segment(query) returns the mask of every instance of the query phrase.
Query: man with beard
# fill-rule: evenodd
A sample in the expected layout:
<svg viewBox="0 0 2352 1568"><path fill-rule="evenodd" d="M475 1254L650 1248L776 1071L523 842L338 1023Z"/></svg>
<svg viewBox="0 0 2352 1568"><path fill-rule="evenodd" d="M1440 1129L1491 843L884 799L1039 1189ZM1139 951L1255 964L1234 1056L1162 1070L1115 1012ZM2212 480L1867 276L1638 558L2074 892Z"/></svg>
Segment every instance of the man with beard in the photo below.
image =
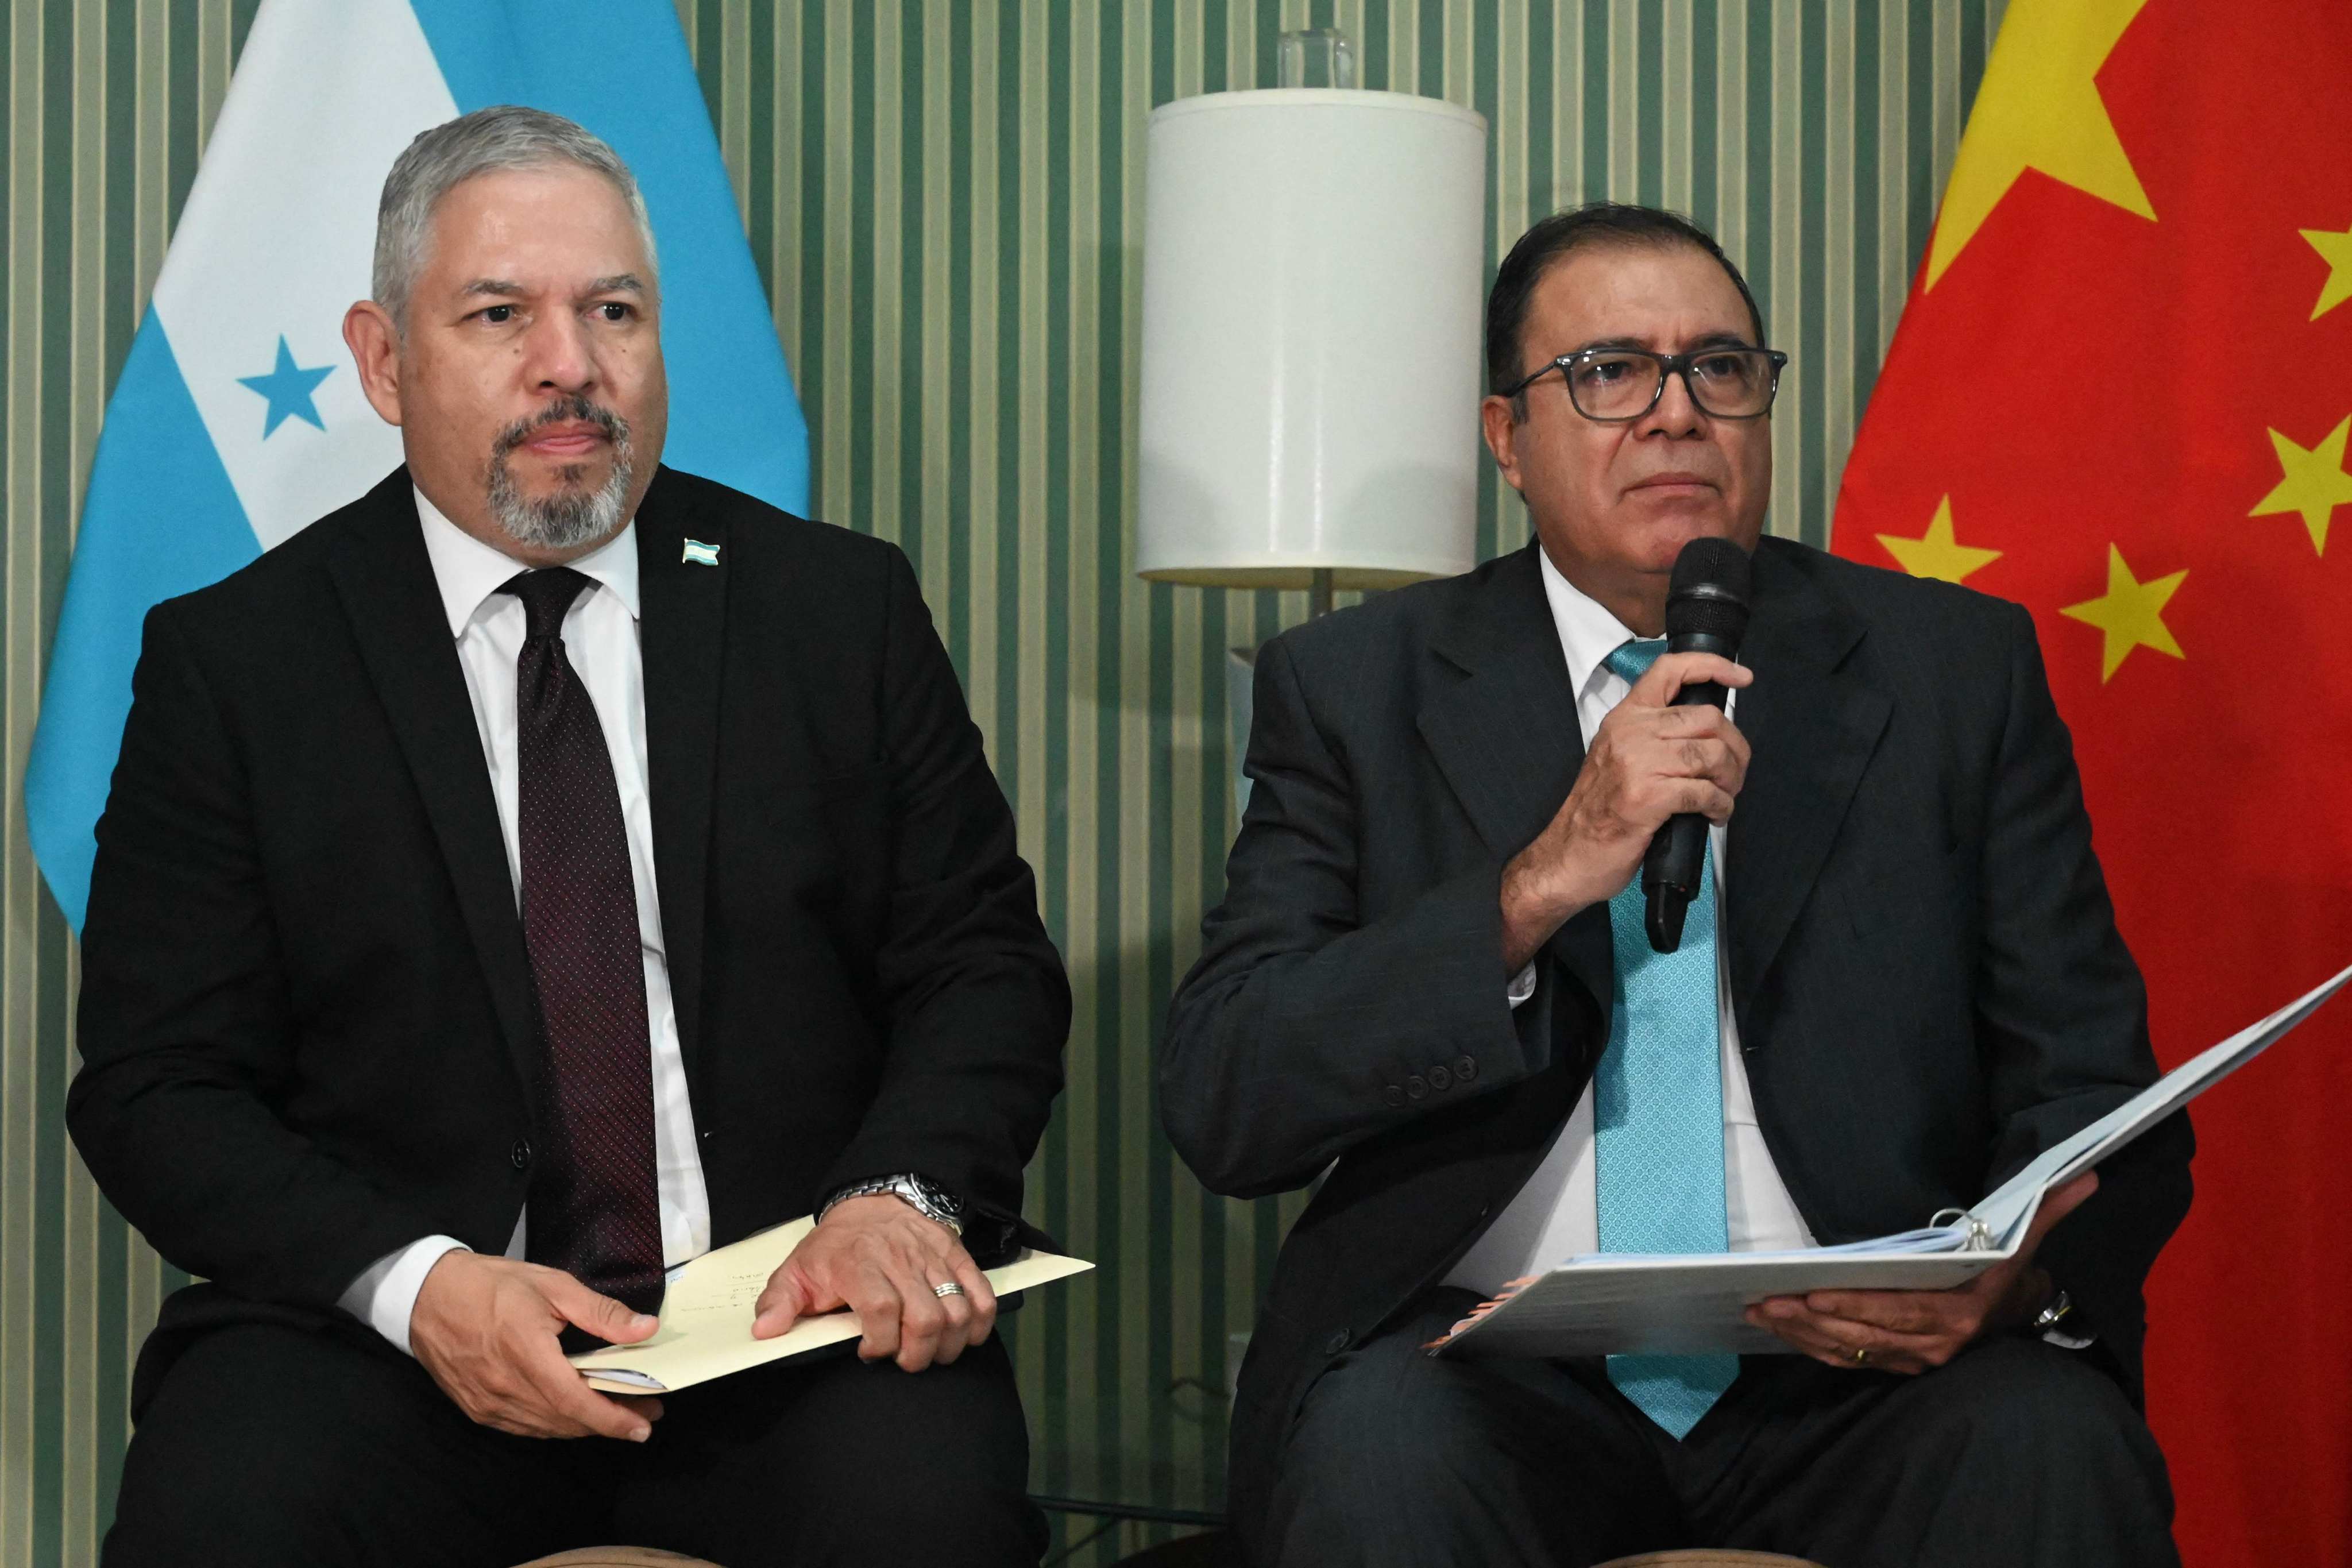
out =
<svg viewBox="0 0 2352 1568"><path fill-rule="evenodd" d="M92 879L71 1131L103 1190L166 1258L206 1280L173 1296L142 1355L110 1563L503 1563L616 1537L749 1564L1034 1562L1024 1420L982 1268L1020 1242L1021 1174L1057 1089L1069 998L1003 796L901 552L658 465L667 422L655 247L633 176L608 147L567 120L500 107L426 132L397 161L383 194L373 290L344 327L371 404L401 430L407 462L370 493L227 580L152 613ZM759 1298L756 1333L846 1305L864 1329L857 1355L799 1357L660 1400L593 1394L562 1359L564 1346L651 1334L667 1266L812 1211L823 1218Z"/></svg>

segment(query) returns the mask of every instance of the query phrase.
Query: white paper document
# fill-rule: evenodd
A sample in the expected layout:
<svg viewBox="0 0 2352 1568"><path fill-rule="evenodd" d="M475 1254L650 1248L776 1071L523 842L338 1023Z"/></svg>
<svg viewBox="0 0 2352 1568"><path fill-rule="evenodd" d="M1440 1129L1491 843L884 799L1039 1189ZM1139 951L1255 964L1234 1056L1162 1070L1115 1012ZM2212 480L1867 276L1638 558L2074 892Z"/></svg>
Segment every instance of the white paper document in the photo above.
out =
<svg viewBox="0 0 2352 1568"><path fill-rule="evenodd" d="M814 1226L812 1217L785 1223L679 1265L667 1275L658 1330L647 1340L569 1357L593 1388L617 1394L672 1392L770 1362L856 1338L862 1332L855 1313L844 1310L803 1319L783 1334L765 1341L751 1336L755 1305L770 1277ZM1075 1258L1025 1249L1011 1261L983 1273L999 1297L1088 1270L1095 1266Z"/></svg>
<svg viewBox="0 0 2352 1568"><path fill-rule="evenodd" d="M1960 1286L2017 1253L2044 1194L2113 1154L2294 1028L2352 978L2349 966L2312 991L2188 1061L2114 1110L2043 1152L1969 1210L1938 1214L1926 1228L1840 1246L1785 1251L1682 1255L1596 1254L1575 1257L1545 1273L1517 1282L1430 1348L1439 1354L1560 1356L1622 1353L1785 1352L1790 1345L1745 1321L1745 1308L1770 1297L1832 1289L1939 1289Z"/></svg>

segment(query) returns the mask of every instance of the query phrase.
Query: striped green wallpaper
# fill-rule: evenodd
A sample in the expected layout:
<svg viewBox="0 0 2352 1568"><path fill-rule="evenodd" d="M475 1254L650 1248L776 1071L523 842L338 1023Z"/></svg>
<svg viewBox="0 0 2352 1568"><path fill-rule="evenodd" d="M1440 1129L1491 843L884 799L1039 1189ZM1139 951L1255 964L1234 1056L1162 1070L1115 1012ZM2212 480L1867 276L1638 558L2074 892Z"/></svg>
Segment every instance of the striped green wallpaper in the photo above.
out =
<svg viewBox="0 0 2352 1568"><path fill-rule="evenodd" d="M1550 207L1604 194L1689 210L1744 263L1792 365L1776 422L1776 530L1822 539L1840 464L1898 310L2001 5L1992 0L677 0L812 428L817 515L897 539L912 553L1011 795L1079 998L1067 1094L1033 1173L1033 1215L1104 1268L1013 1320L1045 1491L1195 1508L1217 1504L1227 1365L1297 1201L1235 1204L1204 1195L1155 1135L1150 1063L1167 994L1186 967L1232 826L1223 654L1304 616L1304 596L1143 585L1129 569L1145 113L1171 97L1273 83L1275 37L1286 26L1339 26L1357 41L1361 85L1440 96L1476 108L1492 124L1490 254ZM1 0L8 237L0 263L5 437L5 831L0 848L0 1568L93 1562L119 1468L128 1361L173 1275L100 1202L64 1140L58 1114L72 1059L73 947L26 851L18 787L80 493L100 419L257 0ZM1104 1563L1162 1531L1067 1524L1055 1554ZM1481 493L1480 544L1489 553L1524 541L1524 517L1489 474Z"/></svg>

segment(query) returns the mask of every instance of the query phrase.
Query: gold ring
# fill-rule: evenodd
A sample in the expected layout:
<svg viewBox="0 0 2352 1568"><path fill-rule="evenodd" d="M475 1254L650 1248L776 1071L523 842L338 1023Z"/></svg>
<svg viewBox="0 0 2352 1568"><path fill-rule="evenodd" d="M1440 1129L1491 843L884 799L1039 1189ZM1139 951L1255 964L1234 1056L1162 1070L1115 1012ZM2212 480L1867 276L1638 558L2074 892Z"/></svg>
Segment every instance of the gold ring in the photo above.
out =
<svg viewBox="0 0 2352 1568"><path fill-rule="evenodd" d="M1866 1364L1869 1352L1867 1347L1856 1347L1853 1353L1853 1360L1855 1365Z"/></svg>

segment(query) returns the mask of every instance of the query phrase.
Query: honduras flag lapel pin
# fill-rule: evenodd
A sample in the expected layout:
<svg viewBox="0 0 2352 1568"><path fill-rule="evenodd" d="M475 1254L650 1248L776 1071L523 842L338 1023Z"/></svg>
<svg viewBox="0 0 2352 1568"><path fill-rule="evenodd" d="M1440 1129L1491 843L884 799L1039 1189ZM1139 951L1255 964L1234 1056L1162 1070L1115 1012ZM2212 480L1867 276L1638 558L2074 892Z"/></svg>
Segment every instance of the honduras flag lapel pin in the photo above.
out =
<svg viewBox="0 0 2352 1568"><path fill-rule="evenodd" d="M684 541L682 563L714 567L719 563L719 546L688 538Z"/></svg>

